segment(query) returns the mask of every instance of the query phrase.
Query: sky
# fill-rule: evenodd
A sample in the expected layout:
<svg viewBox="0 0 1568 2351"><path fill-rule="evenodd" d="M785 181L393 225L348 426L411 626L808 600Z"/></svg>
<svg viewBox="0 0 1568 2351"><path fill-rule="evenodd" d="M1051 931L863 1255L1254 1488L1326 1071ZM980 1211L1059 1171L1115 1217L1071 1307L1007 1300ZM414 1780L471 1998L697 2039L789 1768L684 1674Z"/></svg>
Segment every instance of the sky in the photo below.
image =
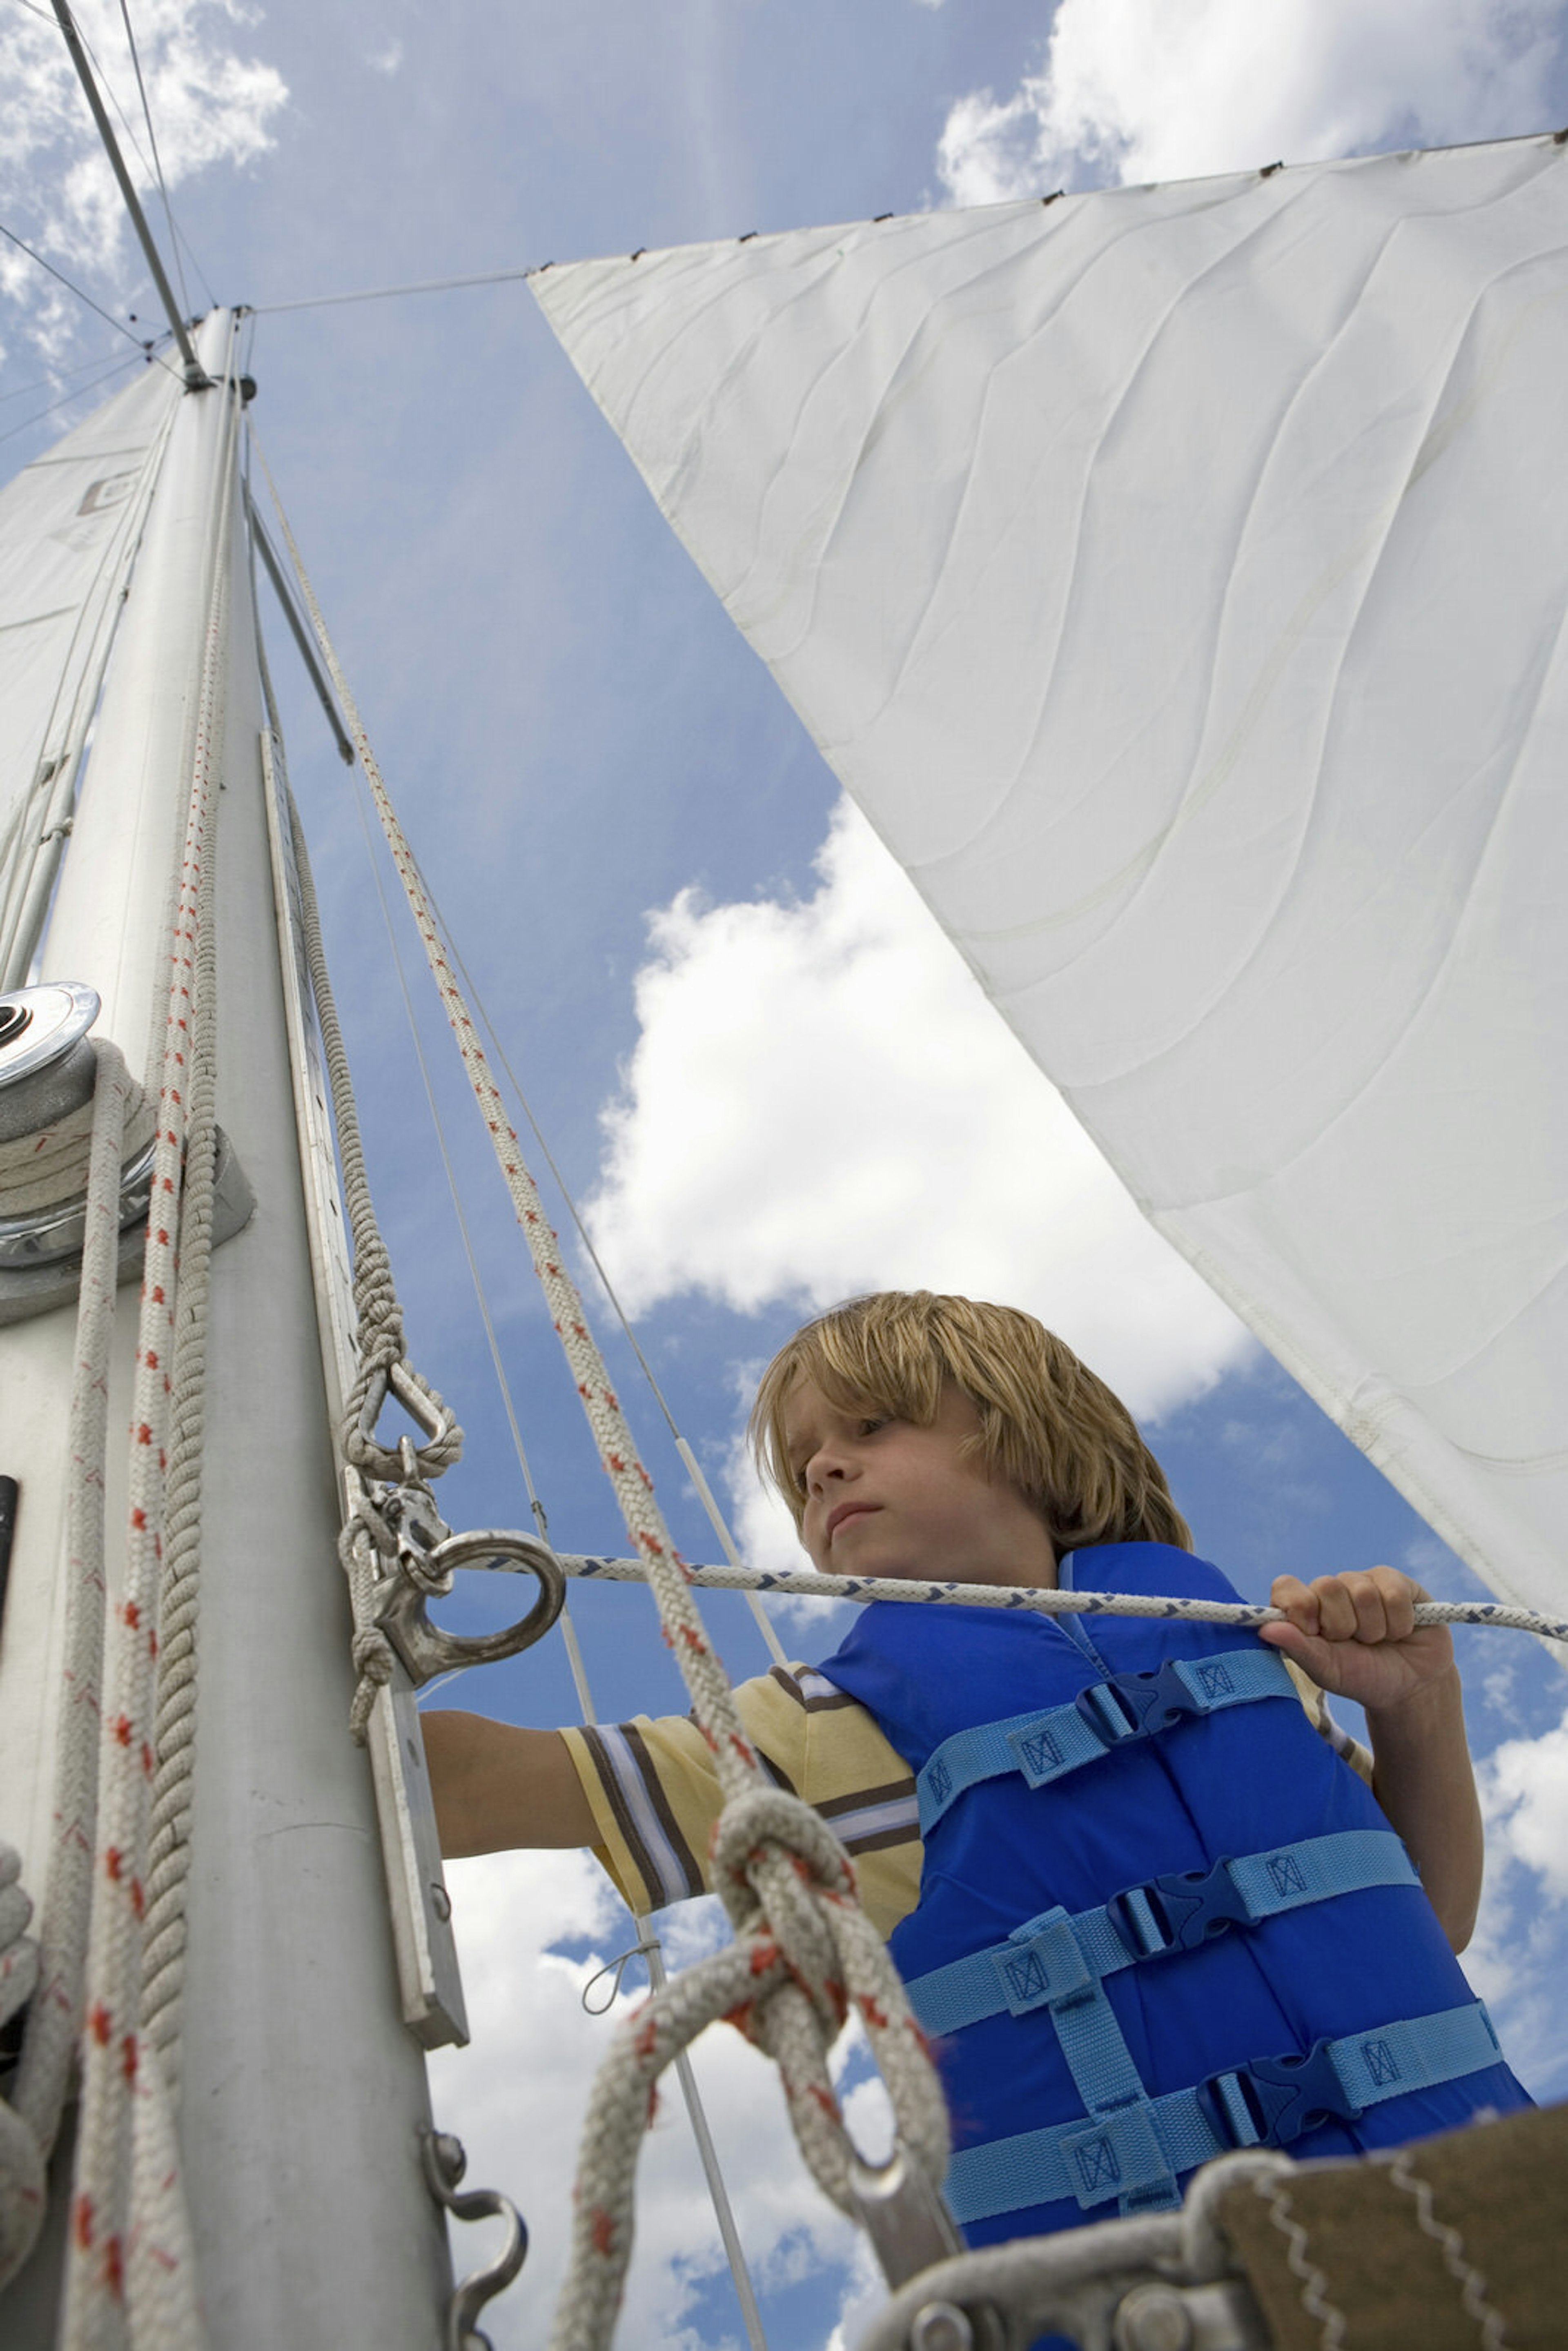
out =
<svg viewBox="0 0 1568 2351"><path fill-rule="evenodd" d="M1567 9L1534 0L600 0L434 9L130 0L190 298L254 304L255 421L409 834L674 1413L758 1562L784 1562L789 1533L747 1478L737 1434L754 1373L804 1311L861 1288L924 1283L1008 1297L1052 1321L1141 1414L1204 1552L1260 1596L1272 1577L1393 1560L1448 1596L1475 1582L1155 1235L986 1003L660 518L519 280L422 297L273 310L309 298L820 222L1531 131L1568 121ZM625 1914L585 1856L510 1855L451 1869L475 2043L432 2062L436 2117L525 2210L534 2243L522 2280L485 2319L498 2351L538 2345L565 2249L568 2147L608 2027L581 2008L584 1983L633 1938ZM527 1511L348 777L268 615L294 776L311 843L366 1126L371 1176L421 1366L460 1410L469 1450L442 1492L453 1525L527 1524ZM1568 1966L1568 1721L1561 1673L1534 1645L1479 1633L1460 1651L1490 1833L1489 1890L1470 1970L1537 2095L1568 2090L1568 2034L1552 1991ZM402 916L395 921L445 1137L536 1478L562 1549L624 1548L502 1194ZM0 0L0 219L138 335L156 312L52 25L28 0ZM874 2291L862 2253L796 2163L761 2059L720 2028L697 2060L774 2351L849 2341ZM0 240L0 473L20 466L89 408L133 344ZM639 2260L622 2343L715 2351L743 2337L674 2094L643 2154ZM573 1603L601 1715L685 1708L643 1594L592 1589ZM555 1642L449 1690L446 1699L533 1724L576 1719L565 1662ZM590 1301L680 1543L696 1560L716 1549L609 1311ZM125 112L141 121L118 5L85 0L79 16ZM715 1603L710 1622L737 1678L766 1664L744 1610ZM780 1617L792 1655L825 1655L841 1617L806 1603ZM703 1905L666 1922L672 1964L723 1931ZM879 2093L850 2053L851 2116L875 2133Z"/></svg>

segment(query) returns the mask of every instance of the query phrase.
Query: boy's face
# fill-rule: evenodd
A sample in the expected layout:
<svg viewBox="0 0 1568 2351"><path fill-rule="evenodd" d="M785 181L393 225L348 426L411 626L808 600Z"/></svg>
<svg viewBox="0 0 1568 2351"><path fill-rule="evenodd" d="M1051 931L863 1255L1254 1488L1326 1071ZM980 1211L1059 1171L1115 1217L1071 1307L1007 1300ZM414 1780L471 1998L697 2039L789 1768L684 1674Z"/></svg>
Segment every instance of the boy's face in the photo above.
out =
<svg viewBox="0 0 1568 2351"><path fill-rule="evenodd" d="M1013 1485L988 1473L979 1455L961 1449L980 1432L977 1410L959 1389L946 1386L936 1420L929 1426L835 1407L810 1382L801 1381L789 1395L784 1416L789 1461L807 1490L800 1538L815 1567L827 1573L1055 1587L1055 1553L1045 1524Z"/></svg>

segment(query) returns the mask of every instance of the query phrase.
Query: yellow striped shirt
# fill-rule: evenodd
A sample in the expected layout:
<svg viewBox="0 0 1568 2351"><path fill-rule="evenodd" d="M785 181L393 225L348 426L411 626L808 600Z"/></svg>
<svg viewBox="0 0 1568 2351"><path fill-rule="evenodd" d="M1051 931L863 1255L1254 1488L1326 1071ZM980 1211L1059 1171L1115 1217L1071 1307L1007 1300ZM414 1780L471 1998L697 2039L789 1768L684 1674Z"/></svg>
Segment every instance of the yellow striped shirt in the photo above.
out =
<svg viewBox="0 0 1568 2351"><path fill-rule="evenodd" d="M736 1698L745 1729L776 1782L810 1802L829 1823L853 1860L863 1909L884 1937L913 1909L918 1897L922 1855L914 1775L865 1708L810 1667L793 1664L737 1686ZM563 1733L596 1822L595 1853L632 1910L646 1913L709 1889L709 1842L723 1802L711 1750L690 1717L641 1718L619 1725L569 1729ZM1371 1757L1333 1719L1317 1686L1286 1660L1313 1726L1364 1778L1371 1778Z"/></svg>

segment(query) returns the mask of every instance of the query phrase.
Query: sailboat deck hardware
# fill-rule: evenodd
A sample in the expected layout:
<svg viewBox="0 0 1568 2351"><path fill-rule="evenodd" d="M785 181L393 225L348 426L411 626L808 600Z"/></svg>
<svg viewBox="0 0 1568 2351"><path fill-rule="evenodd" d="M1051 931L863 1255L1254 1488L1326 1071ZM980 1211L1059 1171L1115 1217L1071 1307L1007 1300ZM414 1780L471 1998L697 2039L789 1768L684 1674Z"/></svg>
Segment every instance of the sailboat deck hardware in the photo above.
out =
<svg viewBox="0 0 1568 2351"><path fill-rule="evenodd" d="M440 1672L508 1657L537 1643L557 1620L565 1598L565 1582L552 1552L528 1536L501 1531L479 1530L448 1537L429 1552L418 1579L401 1563L391 1591L377 1609L376 1619L416 1687ZM460 1636L431 1624L425 1612L428 1594L450 1591L452 1572L460 1567L522 1569L537 1577L539 1594L528 1614L507 1628L487 1634Z"/></svg>
<svg viewBox="0 0 1568 2351"><path fill-rule="evenodd" d="M1219 2199L1235 2188L1268 2175L1296 2177L1296 2167L1280 2154L1247 2152L1220 2158L1198 2172L1179 2211L1111 2220L960 2253L897 2288L862 2338L860 2351L967 2351L959 2332L941 2329L952 2310L972 2323L977 2307L989 2306L1004 2351L1021 2351L1042 2333L1065 2334L1083 2351L1265 2351L1274 2339L1216 2219Z"/></svg>
<svg viewBox="0 0 1568 2351"><path fill-rule="evenodd" d="M74 983L53 982L9 991L0 998L0 1140L8 1142L39 1130L81 1107L92 1095L96 1061L87 1034L100 1008L100 998L91 987Z"/></svg>
<svg viewBox="0 0 1568 2351"><path fill-rule="evenodd" d="M899 2140L888 2160L877 2167L852 2160L848 2179L857 2217L864 2228L890 2288L897 2289L936 2264L963 2254L964 2242L939 2190ZM998 2314L987 2305L963 2307L944 2300L933 2302L916 2314L909 2337L912 2351L1006 2351L1006 2333Z"/></svg>
<svg viewBox="0 0 1568 2351"><path fill-rule="evenodd" d="M509 2285L524 2264L528 2244L527 2227L512 2200L497 2190L456 2191L466 2169L466 2157L460 2141L452 2134L429 2131L421 2133L421 2165L431 2195L454 2218L466 2222L498 2217L507 2223L507 2238L495 2261L464 2277L454 2292L446 2314L443 2351L490 2351L489 2340L474 2325L485 2304Z"/></svg>

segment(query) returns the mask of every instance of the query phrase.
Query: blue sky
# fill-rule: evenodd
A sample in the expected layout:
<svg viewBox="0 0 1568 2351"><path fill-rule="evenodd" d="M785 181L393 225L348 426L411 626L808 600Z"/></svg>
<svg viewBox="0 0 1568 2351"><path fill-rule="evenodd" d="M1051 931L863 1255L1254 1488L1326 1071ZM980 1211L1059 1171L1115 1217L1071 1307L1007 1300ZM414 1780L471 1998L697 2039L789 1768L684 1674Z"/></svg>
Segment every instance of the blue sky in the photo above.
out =
<svg viewBox="0 0 1568 2351"><path fill-rule="evenodd" d="M864 832L836 810L834 779L656 513L520 282L463 292L262 315L254 343L257 425L404 820L561 1166L595 1223L684 1428L724 1486L747 1374L813 1301L887 1280L1003 1287L1063 1328L1144 1412L1203 1550L1257 1593L1272 1577L1393 1559L1446 1594L1473 1589L1466 1573L1130 1211ZM216 296L254 304L1046 189L1523 131L1568 120L1563 6L1458 0L579 0L579 5L225 9L196 0L132 5L178 219ZM527 1520L347 780L268 614L296 780L316 859L380 1202L422 1366L460 1409L470 1448L444 1491L455 1526ZM565 2149L603 2032L576 2005L582 1976L630 1934L588 1862L517 1855L454 1872L477 2041L434 2066L437 2116L525 2207L536 2241L526 2277L489 2323L499 2351L538 2343L565 2235ZM1492 1883L1475 1967L1528 2082L1544 2095L1568 2086L1568 2043L1548 1995L1568 1959L1568 1872L1551 1828L1568 1795L1568 1726L1558 1669L1523 1641L1473 1635L1462 1656L1492 1823ZM563 1548L621 1549L620 1533L406 924L398 921L423 1038L534 1468ZM0 129L0 215L117 313L152 311L46 26L18 0L0 0L0 69L21 97ZM776 2351L821 2343L865 2281L845 2232L798 2175L755 2059L729 2034L702 2054ZM644 2261L623 2342L717 2346L739 2337L679 2119L668 2117L645 2157ZM7 248L0 266L0 470L23 464L83 408L30 420L116 339ZM640 1594L592 1591L577 1603L597 1704L604 1715L685 1707ZM970 1145L948 1164L941 1237L917 1204L888 1232L888 1190L931 1144L932 1105L910 1035L940 1050ZM572 1693L555 1646L465 1684L462 1701L525 1722L570 1719ZM714 1548L622 1347L609 1349L680 1541L698 1559ZM129 110L133 100L114 7L80 11ZM712 1614L737 1676L764 1662L738 1606ZM785 1638L809 1656L835 1636L800 1611ZM759 1553L779 1541L742 1489L737 1507ZM1021 1155L1050 1172L1026 1194L1004 1176ZM675 1926L677 1951L714 1931L702 1915Z"/></svg>

